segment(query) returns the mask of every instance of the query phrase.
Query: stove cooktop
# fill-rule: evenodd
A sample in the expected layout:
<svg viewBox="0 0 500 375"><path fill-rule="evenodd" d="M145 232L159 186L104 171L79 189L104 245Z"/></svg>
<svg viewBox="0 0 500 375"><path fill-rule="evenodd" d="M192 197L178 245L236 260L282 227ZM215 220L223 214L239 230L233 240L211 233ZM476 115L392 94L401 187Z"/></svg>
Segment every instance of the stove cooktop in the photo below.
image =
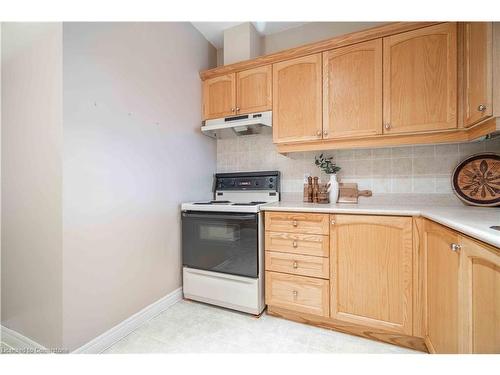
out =
<svg viewBox="0 0 500 375"><path fill-rule="evenodd" d="M225 200L217 201L213 200L215 201L201 202L195 202L192 204L197 205L224 205L245 206L255 206L261 204L268 203L265 201L261 201L241 202L235 203Z"/></svg>

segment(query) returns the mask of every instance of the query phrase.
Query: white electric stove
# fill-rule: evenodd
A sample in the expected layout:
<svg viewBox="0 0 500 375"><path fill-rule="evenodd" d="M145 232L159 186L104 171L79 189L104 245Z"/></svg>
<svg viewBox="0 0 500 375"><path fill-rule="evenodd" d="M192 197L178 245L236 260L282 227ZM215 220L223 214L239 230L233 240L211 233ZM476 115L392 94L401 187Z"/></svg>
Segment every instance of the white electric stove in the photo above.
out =
<svg viewBox="0 0 500 375"><path fill-rule="evenodd" d="M184 297L257 315L264 310L264 247L263 222L260 207L265 204L280 201L280 173L276 171L263 172L219 173L214 176L214 200L181 204L182 216L183 291Z"/></svg>

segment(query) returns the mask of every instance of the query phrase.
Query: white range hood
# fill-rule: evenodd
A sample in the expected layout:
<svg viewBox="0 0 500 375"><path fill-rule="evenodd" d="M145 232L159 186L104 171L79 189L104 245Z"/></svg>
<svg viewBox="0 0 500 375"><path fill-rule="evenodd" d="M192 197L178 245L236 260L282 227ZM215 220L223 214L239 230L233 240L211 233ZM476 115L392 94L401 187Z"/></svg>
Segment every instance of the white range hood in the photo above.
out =
<svg viewBox="0 0 500 375"><path fill-rule="evenodd" d="M201 130L205 135L216 138L223 138L227 136L256 134L260 132L263 127L272 127L272 111L264 111L266 112L261 112L242 115L238 115L229 117L209 120L204 121Z"/></svg>

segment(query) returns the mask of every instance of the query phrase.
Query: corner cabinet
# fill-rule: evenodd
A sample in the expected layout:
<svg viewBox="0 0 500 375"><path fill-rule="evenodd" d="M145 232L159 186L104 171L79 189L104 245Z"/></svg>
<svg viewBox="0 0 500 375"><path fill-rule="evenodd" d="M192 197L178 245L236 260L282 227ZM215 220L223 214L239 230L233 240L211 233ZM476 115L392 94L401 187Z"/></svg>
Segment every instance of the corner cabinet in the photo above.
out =
<svg viewBox="0 0 500 375"><path fill-rule="evenodd" d="M412 254L413 250L412 225L412 217L353 215L331 215L330 247L331 251L331 318L338 320L388 332L412 335Z"/></svg>
<svg viewBox="0 0 500 375"><path fill-rule="evenodd" d="M426 294L424 324L426 328L426 343L431 353L500 353L500 250L470 238L426 219L423 242L424 252Z"/></svg>
<svg viewBox="0 0 500 375"><path fill-rule="evenodd" d="M500 253L491 247L466 237L462 237L460 241L460 268L458 288L460 309L458 330L459 334L459 353L490 353L500 354Z"/></svg>
<svg viewBox="0 0 500 375"><path fill-rule="evenodd" d="M323 130L322 125L322 56L321 53L280 62L273 65L273 143L281 143L316 140L321 139Z"/></svg>
<svg viewBox="0 0 500 375"><path fill-rule="evenodd" d="M425 312L424 316L427 345L430 351L436 353L458 353L458 288L459 254L452 250L452 246L458 244L459 238L458 234L452 230L430 221L425 221L423 245L424 267L426 290Z"/></svg>
<svg viewBox="0 0 500 375"><path fill-rule="evenodd" d="M415 132L449 129L457 127L457 23L444 23L391 36L384 38L384 93L384 134L410 133Z"/></svg>
<svg viewBox="0 0 500 375"><path fill-rule="evenodd" d="M203 81L203 118L204 120L258 112L272 110L272 67L269 65L260 67L239 72L216 77Z"/></svg>
<svg viewBox="0 0 500 375"><path fill-rule="evenodd" d="M382 39L375 40L336 49L323 53L323 124L324 138L336 138L382 134Z"/></svg>
<svg viewBox="0 0 500 375"><path fill-rule="evenodd" d="M468 22L463 25L464 42L463 43L464 52L463 81L463 95L464 101L463 105L464 113L463 123L466 128L486 118L492 116L492 48L493 31L491 22Z"/></svg>

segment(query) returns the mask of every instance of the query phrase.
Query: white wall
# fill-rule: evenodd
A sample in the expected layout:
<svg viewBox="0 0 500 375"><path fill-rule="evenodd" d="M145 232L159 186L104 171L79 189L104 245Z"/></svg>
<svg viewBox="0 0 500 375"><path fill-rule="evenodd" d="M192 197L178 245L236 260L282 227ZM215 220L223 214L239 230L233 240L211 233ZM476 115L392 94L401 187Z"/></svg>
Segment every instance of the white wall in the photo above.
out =
<svg viewBox="0 0 500 375"><path fill-rule="evenodd" d="M217 51L188 23L64 23L64 260L63 264L64 306L64 346L73 350L181 285L180 202L209 198L213 174L216 168L216 143L200 133L201 89L199 70L215 66Z"/></svg>
<svg viewBox="0 0 500 375"><path fill-rule="evenodd" d="M47 347L60 347L62 337L62 129L62 23L2 23L2 137L1 152L2 162L1 171L2 209L1 214L2 244L2 325L15 330Z"/></svg>

